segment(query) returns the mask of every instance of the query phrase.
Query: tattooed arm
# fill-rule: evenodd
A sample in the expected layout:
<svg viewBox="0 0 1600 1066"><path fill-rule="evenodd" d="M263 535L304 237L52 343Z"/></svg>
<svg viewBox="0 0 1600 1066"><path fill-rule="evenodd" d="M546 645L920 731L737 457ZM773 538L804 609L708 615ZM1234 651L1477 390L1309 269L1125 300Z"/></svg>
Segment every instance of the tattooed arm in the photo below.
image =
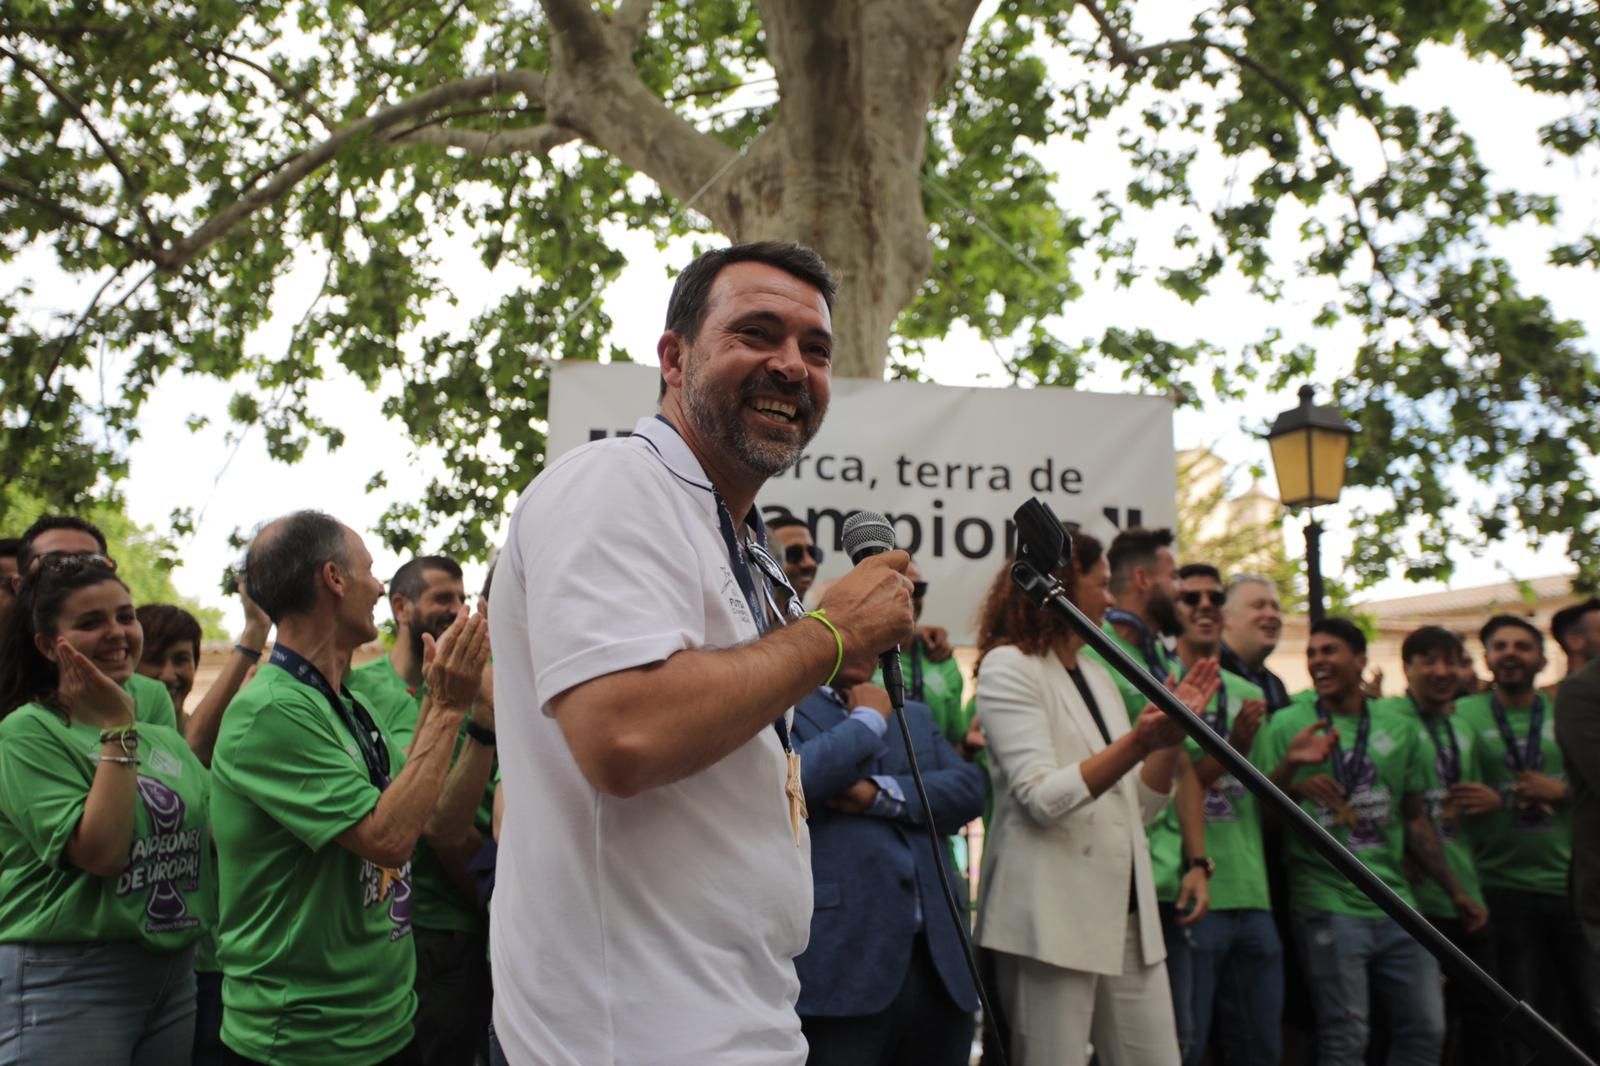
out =
<svg viewBox="0 0 1600 1066"><path fill-rule="evenodd" d="M1403 796L1402 807L1405 853L1420 869L1439 884L1448 895L1469 932L1475 931L1487 923L1487 911L1465 893L1450 867L1435 826L1428 817L1421 793L1409 792Z"/></svg>

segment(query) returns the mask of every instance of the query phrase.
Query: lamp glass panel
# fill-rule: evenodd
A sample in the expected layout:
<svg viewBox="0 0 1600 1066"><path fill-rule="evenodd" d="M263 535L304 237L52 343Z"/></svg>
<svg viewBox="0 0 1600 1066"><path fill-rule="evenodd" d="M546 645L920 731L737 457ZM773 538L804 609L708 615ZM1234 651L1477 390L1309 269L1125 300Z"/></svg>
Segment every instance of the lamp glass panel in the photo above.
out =
<svg viewBox="0 0 1600 1066"><path fill-rule="evenodd" d="M1350 439L1348 434L1328 429L1312 429L1310 433L1311 458L1310 462L1311 478L1310 493L1318 505L1335 503L1340 496L1345 478Z"/></svg>
<svg viewBox="0 0 1600 1066"><path fill-rule="evenodd" d="M1306 505L1312 489L1310 481L1311 463L1309 452L1311 441L1311 430L1301 429L1270 438L1269 442L1274 468L1278 481L1280 498L1284 506L1293 508Z"/></svg>

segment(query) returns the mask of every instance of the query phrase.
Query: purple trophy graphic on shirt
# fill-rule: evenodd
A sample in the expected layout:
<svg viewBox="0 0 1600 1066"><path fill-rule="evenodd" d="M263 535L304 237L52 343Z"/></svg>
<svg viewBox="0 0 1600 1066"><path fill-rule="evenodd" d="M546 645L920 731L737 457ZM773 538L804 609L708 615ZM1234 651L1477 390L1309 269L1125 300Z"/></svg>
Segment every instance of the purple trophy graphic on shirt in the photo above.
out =
<svg viewBox="0 0 1600 1066"><path fill-rule="evenodd" d="M1511 772L1513 785L1523 768L1543 770L1538 738L1517 739L1512 737L1511 743L1515 750L1508 749L1504 757L1505 764ZM1545 828L1553 825L1552 811L1547 805L1523 802L1513 790L1506 800L1512 811L1516 826L1523 828Z"/></svg>
<svg viewBox="0 0 1600 1066"><path fill-rule="evenodd" d="M1222 778L1212 787L1205 791L1204 800L1204 818L1208 821L1234 821L1238 818L1230 795L1236 782L1230 775Z"/></svg>
<svg viewBox="0 0 1600 1066"><path fill-rule="evenodd" d="M400 872L392 887L392 896L389 909L389 917L396 927L395 936L399 936L410 927L412 893L409 862Z"/></svg>
<svg viewBox="0 0 1600 1066"><path fill-rule="evenodd" d="M151 820L154 840L166 834L176 834L182 829L186 807L180 796L156 778L140 775L137 779L137 789ZM152 880L149 886L150 895L146 905L147 914L154 923L167 923L179 920L187 914L187 904L171 878Z"/></svg>
<svg viewBox="0 0 1600 1066"><path fill-rule="evenodd" d="M1364 800L1370 802L1370 795L1366 796L1377 783L1377 768L1375 762L1362 752L1358 761L1356 752L1344 752L1337 755L1342 761L1346 786L1346 802L1352 805L1357 813L1356 823L1349 834L1347 846L1353 849L1378 846L1383 843L1378 825L1361 811Z"/></svg>

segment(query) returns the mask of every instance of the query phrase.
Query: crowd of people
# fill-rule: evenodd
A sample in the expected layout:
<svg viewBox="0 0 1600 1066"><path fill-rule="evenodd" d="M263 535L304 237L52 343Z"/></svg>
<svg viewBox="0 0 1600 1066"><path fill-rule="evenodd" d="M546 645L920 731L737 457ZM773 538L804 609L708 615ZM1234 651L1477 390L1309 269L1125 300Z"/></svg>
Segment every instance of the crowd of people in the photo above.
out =
<svg viewBox="0 0 1600 1066"><path fill-rule="evenodd" d="M1479 989L1451 974L1061 620L1036 610L1002 567L977 613L978 648L971 697L945 631L920 623L930 586L909 556L888 551L819 586L824 551L803 520L761 517L756 494L811 438L827 409L834 283L808 249L770 242L706 252L678 278L660 343L661 413L553 462L516 504L507 541L474 610L456 560L419 555L383 583L360 534L324 513L303 510L264 523L250 543L239 589L247 622L207 690L193 701L202 627L181 607L135 603L99 530L73 515L49 515L0 547L0 1063L125 1063L968 1064L980 1005L957 924L969 924L991 1009L981 1019L985 1062L1022 1066L1319 1063L1503 1063L1523 1054ZM1404 640L1405 690L1387 698L1369 680L1363 630L1339 617L1314 623L1305 650L1312 688L1294 695L1268 667L1284 623L1272 582L1179 557L1170 531L1128 529L1105 545L1079 530L1057 578L1078 608L1460 949L1592 1055L1600 1017L1600 601L1586 600L1555 616L1568 679L1540 691L1546 636L1521 616L1496 615L1474 636L1492 680L1480 681L1462 635L1426 626ZM978 898L946 910L945 883L964 894L965 826L986 822ZM903 744L878 654L899 644L906 686ZM388 654L351 668L385 598L395 626Z"/></svg>

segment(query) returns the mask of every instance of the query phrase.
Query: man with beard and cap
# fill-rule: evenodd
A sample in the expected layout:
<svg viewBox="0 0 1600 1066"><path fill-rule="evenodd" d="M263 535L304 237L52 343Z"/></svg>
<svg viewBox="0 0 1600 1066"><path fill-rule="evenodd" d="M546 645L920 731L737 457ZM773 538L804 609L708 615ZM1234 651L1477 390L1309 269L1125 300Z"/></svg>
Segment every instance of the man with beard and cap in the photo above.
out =
<svg viewBox="0 0 1600 1066"><path fill-rule="evenodd" d="M1488 916L1456 880L1423 801L1428 779L1415 720L1365 698L1361 679L1367 664L1365 635L1346 618L1326 618L1312 625L1306 657L1316 696L1309 702L1296 701L1273 716L1255 744L1251 760L1401 898L1414 907L1417 899L1403 869L1408 860L1439 882L1468 929L1480 928ZM1395 1066L1437 1066L1445 1032L1439 967L1431 955L1297 834L1286 839L1291 909L1316 1016L1319 1066L1357 1066L1364 1061L1370 1030L1369 991L1386 1006L1389 1023L1389 1063Z"/></svg>
<svg viewBox="0 0 1600 1066"><path fill-rule="evenodd" d="M411 940L411 860L446 780L459 725L478 692L488 652L486 623L462 611L437 644L425 634L423 673L427 692L407 751L378 716L339 682L353 650L378 636L372 610L384 592L360 535L324 513L303 510L269 523L254 537L245 562L245 587L278 628L270 659L232 701L223 719L212 762L211 816L220 870L218 956L224 974L222 1039L232 1061L282 1064L418 1062L414 1036L416 950Z"/></svg>
<svg viewBox="0 0 1600 1066"><path fill-rule="evenodd" d="M1483 784L1478 739L1454 714L1460 660L1466 656L1461 638L1439 626L1425 626L1405 636L1401 651L1407 689L1404 695L1375 701L1372 706L1412 718L1417 728L1428 783L1423 800L1439 836L1446 857L1462 889L1480 905L1484 902L1465 820L1500 808L1500 794ZM1476 988L1447 975L1445 988L1446 1028L1445 1062L1479 1066L1495 1066L1503 1061L1493 1004L1480 998ZM1447 895L1413 863L1405 870L1415 890L1420 912L1476 963L1492 974L1495 970L1492 934L1488 926L1469 931Z"/></svg>
<svg viewBox="0 0 1600 1066"><path fill-rule="evenodd" d="M1191 738L1184 746L1204 793L1205 837L1209 856L1184 856L1186 867L1198 866L1209 874L1209 910L1190 921L1165 904L1162 913L1182 1061L1187 1066L1203 1062L1214 1015L1225 1063L1276 1066L1280 1058L1283 993L1282 946L1271 912L1259 813L1254 796ZM1216 659L1220 649L1225 595L1219 571L1208 564L1187 564L1178 570L1180 589L1175 608L1179 629L1175 650L1184 673L1203 660ZM1206 721L1247 759L1268 710L1261 689L1238 675L1223 669L1219 690L1205 710ZM1171 808L1161 817L1173 818Z"/></svg>
<svg viewBox="0 0 1600 1066"><path fill-rule="evenodd" d="M496 657L503 809L491 929L497 1038L510 1062L565 1066L636 1062L671 1066L727 1061L749 1066L798 1066L806 1060L794 960L806 947L814 901L801 770L791 739L792 706L851 665L870 661L914 631L907 554L896 550L867 559L833 583L807 613L770 552L756 497L766 480L792 465L820 427L831 394L833 281L816 253L795 244L767 242L716 249L696 258L675 281L657 351L663 378L658 414L642 418L631 435L590 442L552 461L519 499L499 561L490 613Z"/></svg>
<svg viewBox="0 0 1600 1066"><path fill-rule="evenodd" d="M1159 680L1181 676L1184 665L1168 651L1161 638L1180 631L1174 605L1179 590L1171 530L1133 528L1117 534L1107 551L1112 607L1106 611L1102 628L1115 643ZM1157 897L1164 914L1200 915L1209 907L1208 863L1188 863L1206 857L1203 794L1190 760L1179 758L1171 808L1146 826ZM1108 664L1107 669L1123 697L1131 720L1136 720L1149 700ZM1093 649L1086 647L1083 654L1105 663Z"/></svg>
<svg viewBox="0 0 1600 1066"><path fill-rule="evenodd" d="M429 821L414 859L411 919L417 955L416 989L418 1001L415 1023L420 1060L426 1066L471 1065L476 1054L486 1058L491 989L487 950L487 918L477 901L474 880L467 868L490 835L495 737L491 687L485 686L462 725L446 795L460 791L479 798L475 816L458 820L436 816ZM353 695L382 720L403 750L412 742L426 688L423 673L423 638L440 639L466 607L463 574L457 561L441 555L415 557L401 566L390 582L389 601L396 627L394 645L390 653L351 671L347 684Z"/></svg>
<svg viewBox="0 0 1600 1066"><path fill-rule="evenodd" d="M1534 687L1545 662L1543 636L1529 621L1508 614L1491 617L1479 633L1493 682L1488 692L1456 700L1456 715L1461 728L1472 733L1480 749L1483 782L1502 796L1503 805L1473 819L1469 826L1486 903L1494 916L1494 949L1501 983L1591 1054L1596 1052L1586 992L1590 980L1584 934L1567 892L1572 849L1572 816L1563 752L1556 739L1556 717L1551 701Z"/></svg>
<svg viewBox="0 0 1600 1066"><path fill-rule="evenodd" d="M1266 660L1277 647L1283 626L1283 616L1275 584L1267 578L1251 574L1236 575L1228 584L1222 616L1223 636L1219 660L1223 669L1251 682L1263 691L1269 714L1290 703L1290 696L1284 682L1266 666Z"/></svg>

